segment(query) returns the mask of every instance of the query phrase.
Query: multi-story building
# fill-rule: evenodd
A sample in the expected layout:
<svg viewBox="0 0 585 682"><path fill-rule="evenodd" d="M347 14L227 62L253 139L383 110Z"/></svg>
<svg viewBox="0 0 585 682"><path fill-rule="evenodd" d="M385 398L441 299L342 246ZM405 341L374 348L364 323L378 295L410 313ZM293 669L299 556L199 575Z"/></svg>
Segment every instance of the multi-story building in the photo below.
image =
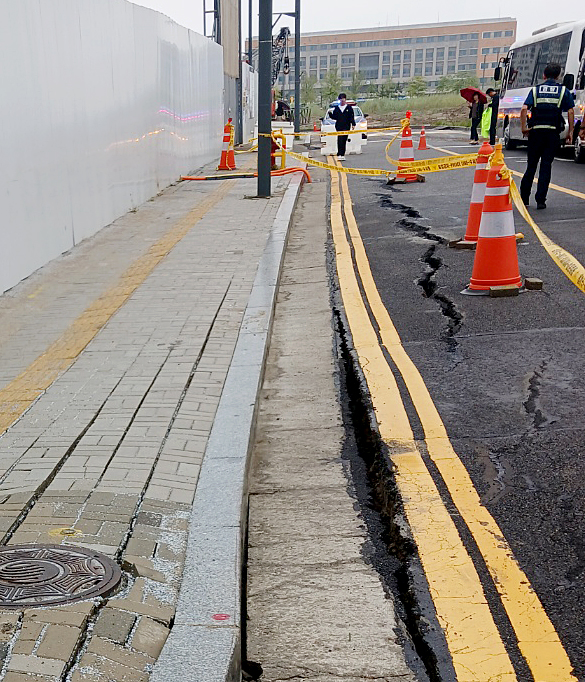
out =
<svg viewBox="0 0 585 682"><path fill-rule="evenodd" d="M506 17L490 19L345 30L302 34L300 71L316 78L318 88L329 70L336 69L343 82L348 85L356 72L360 72L366 84L379 86L391 80L397 84L404 84L417 75L426 79L428 89L432 91L437 85L441 76L464 71L475 73L484 87L492 82L494 70L500 57L506 53L516 37L516 19ZM286 85L283 74L279 78L279 85ZM291 59L291 79L294 72L294 59Z"/></svg>

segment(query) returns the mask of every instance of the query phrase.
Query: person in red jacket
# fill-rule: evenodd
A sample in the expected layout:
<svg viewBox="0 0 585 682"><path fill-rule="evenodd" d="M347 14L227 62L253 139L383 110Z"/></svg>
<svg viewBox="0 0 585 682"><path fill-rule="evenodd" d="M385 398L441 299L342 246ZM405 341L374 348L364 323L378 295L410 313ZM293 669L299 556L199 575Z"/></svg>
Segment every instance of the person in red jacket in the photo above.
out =
<svg viewBox="0 0 585 682"><path fill-rule="evenodd" d="M347 98L345 93L340 93L338 97L339 103L333 109L330 116L335 122L336 131L351 131L355 126L355 121L354 112L352 106L346 103ZM337 158L340 160L345 160L346 147L348 135L337 135L337 141L338 149Z"/></svg>

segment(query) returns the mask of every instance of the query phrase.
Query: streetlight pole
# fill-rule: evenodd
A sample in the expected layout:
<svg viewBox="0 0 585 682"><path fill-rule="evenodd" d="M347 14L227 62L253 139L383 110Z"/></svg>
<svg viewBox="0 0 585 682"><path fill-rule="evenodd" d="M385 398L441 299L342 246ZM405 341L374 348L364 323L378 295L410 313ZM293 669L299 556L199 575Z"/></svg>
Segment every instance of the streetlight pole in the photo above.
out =
<svg viewBox="0 0 585 682"><path fill-rule="evenodd" d="M300 92L300 41L301 43L300 34L300 0L295 0L295 84L295 96L294 119L294 129L296 132L300 131L300 109L301 105Z"/></svg>
<svg viewBox="0 0 585 682"><path fill-rule="evenodd" d="M258 129L258 197L271 197L271 191L271 108L271 82L272 60L272 0L259 0L259 58L258 62L259 82Z"/></svg>

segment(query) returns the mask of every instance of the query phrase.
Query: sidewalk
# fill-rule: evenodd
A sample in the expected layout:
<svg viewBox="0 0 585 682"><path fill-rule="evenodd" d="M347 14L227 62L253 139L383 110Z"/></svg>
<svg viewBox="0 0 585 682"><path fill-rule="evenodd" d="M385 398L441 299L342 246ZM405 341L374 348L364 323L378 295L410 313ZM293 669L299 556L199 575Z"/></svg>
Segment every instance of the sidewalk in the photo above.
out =
<svg viewBox="0 0 585 682"><path fill-rule="evenodd" d="M242 540L241 507L248 446L282 256L301 177L274 178L271 200L254 199L256 179L185 183L170 188L37 273L0 298L0 521L3 537L0 549L0 680L7 682L47 682L51 680L137 682L152 680L179 680L188 668L193 681L225 680L229 666L239 666L239 572ZM35 545L13 551L14 545Z"/></svg>

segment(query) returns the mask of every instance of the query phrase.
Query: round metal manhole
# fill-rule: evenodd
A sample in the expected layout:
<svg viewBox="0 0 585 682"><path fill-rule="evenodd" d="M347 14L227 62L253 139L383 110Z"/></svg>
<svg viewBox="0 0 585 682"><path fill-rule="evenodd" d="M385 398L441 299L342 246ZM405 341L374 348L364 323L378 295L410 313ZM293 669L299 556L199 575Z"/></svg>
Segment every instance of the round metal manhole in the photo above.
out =
<svg viewBox="0 0 585 682"><path fill-rule="evenodd" d="M99 596L107 596L119 585L122 575L119 566L107 556L85 548L59 545L14 545L0 548L0 608L19 608L58 605L62 605Z"/></svg>

